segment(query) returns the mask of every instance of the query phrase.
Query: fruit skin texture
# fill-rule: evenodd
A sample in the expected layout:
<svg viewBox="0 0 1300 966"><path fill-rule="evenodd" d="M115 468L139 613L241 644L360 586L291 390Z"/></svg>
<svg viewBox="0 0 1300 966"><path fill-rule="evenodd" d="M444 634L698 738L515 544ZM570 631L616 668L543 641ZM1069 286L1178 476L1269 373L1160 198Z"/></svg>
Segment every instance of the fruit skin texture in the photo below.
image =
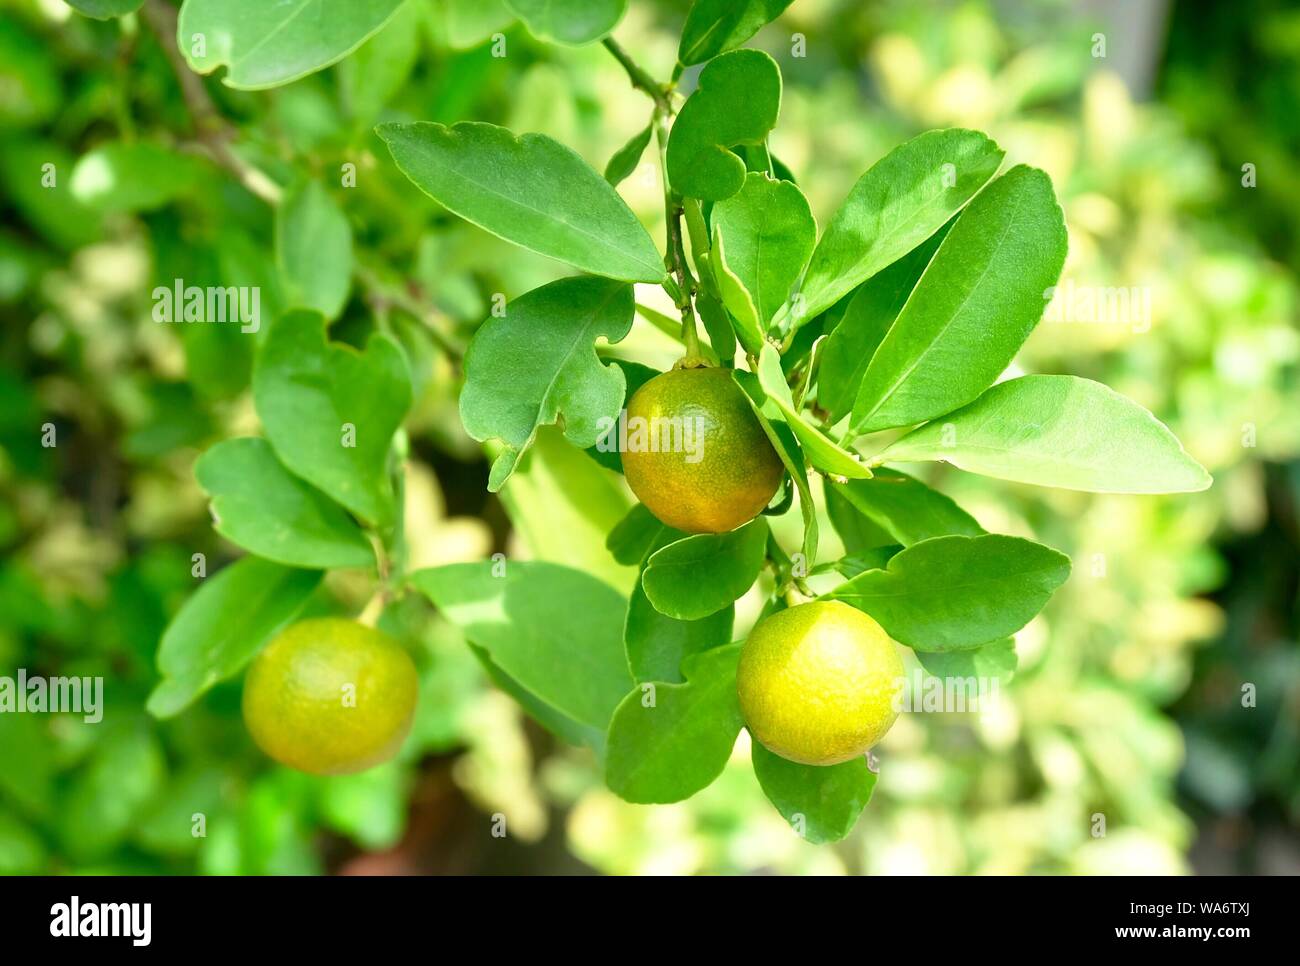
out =
<svg viewBox="0 0 1300 966"><path fill-rule="evenodd" d="M629 448L621 455L626 481L642 503L663 523L688 533L720 533L730 531L754 518L766 507L781 483L784 468L742 390L733 381L728 370L716 367L672 370L650 379L633 396L627 406ZM695 452L634 450L635 428L639 424L649 427L664 419L683 420L672 424L700 429Z"/></svg>
<svg viewBox="0 0 1300 966"><path fill-rule="evenodd" d="M774 613L757 624L742 647L736 682L742 713L752 736L774 753L792 761L809 765L832 765L861 756L887 732L898 716L893 699L904 678L904 667L893 641L871 617L840 601L814 601Z"/></svg>
<svg viewBox="0 0 1300 966"><path fill-rule="evenodd" d="M417 672L407 652L389 635L347 619L320 618L301 621L285 629L255 658L246 677L243 698L243 715L247 728L258 746L274 760L307 773L327 775L361 771L394 756L409 731L417 701Z"/></svg>

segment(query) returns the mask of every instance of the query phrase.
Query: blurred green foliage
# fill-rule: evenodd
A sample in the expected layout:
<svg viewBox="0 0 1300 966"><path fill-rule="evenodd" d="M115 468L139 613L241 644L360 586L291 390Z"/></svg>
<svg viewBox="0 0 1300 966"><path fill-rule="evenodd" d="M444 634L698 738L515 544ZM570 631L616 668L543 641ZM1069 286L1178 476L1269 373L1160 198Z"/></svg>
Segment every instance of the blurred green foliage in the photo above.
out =
<svg viewBox="0 0 1300 966"><path fill-rule="evenodd" d="M996 710L978 716L904 715L878 751L887 777L854 834L834 848L804 844L762 799L741 740L723 777L695 799L671 806L631 807L604 789L589 753L558 747L492 686L459 635L412 598L384 613L384 626L411 644L423 679L416 727L399 760L355 777L317 779L274 767L252 747L239 718L239 681L218 685L185 714L160 724L144 713L161 629L194 585L192 554L204 553L210 573L236 555L212 530L192 462L211 442L253 429L249 344L228 327L155 325L149 299L155 284L260 284L266 312L283 304L269 207L212 163L174 73L145 17L92 22L51 0L3 0L0 13L0 487L0 673L102 675L107 713L101 725L68 715L0 715L0 871L265 873L568 870L586 866L609 872L1186 872L1200 822L1215 843L1213 869L1252 871L1300 812L1296 576L1300 441L1294 176L1279 173L1295 155L1295 17L1281 2L1207 28L1176 15L1160 103L1137 104L1089 46L1096 26L1057 4L798 2L754 41L779 60L787 88L773 153L797 172L821 224L863 169L904 137L935 126L975 126L1054 178L1071 233L1063 283L1147 290L1151 316L1123 324L1043 323L1020 358L1026 371L1067 371L1103 380L1162 416L1217 479L1211 491L1184 499L1112 497L991 484L938 466L946 487L988 528L1034 536L1072 554L1077 574L1017 640L1021 671ZM626 591L635 575L606 552L603 535L631 503L621 482L547 431L499 499L486 497L487 460L457 421L455 376L439 340L465 340L499 291L511 297L557 276L559 267L454 219L408 189L370 129L376 121L485 119L571 143L597 169L643 127L647 104L600 47L547 49L507 18L461 16L474 4L414 1L350 60L266 94L203 84L235 134L233 149L282 182L358 168L346 205L360 267L333 336L359 345L376 324L390 325L429 375L418 388L406 502L412 567L507 552L578 565ZM654 74L668 76L686 3L634 3L619 31ZM332 575L309 605L309 613L355 613L372 588L345 573ZM662 214L657 179L643 164L620 190L656 236ZM668 364L674 345L641 326L617 354ZM1239 158L1259 162L1258 193L1240 186ZM493 58L483 38L504 26L510 56ZM757 618L757 596L739 603L737 633ZM1241 708L1241 684L1258 684L1258 708ZM412 311L433 311L448 328L431 332ZM43 424L54 424L57 446L41 446ZM46 169L68 190L42 187Z"/></svg>

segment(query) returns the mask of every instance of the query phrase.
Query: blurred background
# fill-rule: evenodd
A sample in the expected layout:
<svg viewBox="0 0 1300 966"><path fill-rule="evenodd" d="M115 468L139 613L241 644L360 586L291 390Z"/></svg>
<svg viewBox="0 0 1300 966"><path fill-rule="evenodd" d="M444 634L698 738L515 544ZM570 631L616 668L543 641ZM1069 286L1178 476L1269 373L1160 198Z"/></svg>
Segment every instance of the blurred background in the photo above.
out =
<svg viewBox="0 0 1300 966"><path fill-rule="evenodd" d="M191 554L206 553L211 572L239 554L213 533L192 462L213 441L258 430L248 393L250 342L230 326L157 326L150 317L152 287L173 280L262 286L264 311L277 305L271 210L195 150L196 131L171 66L146 18L88 21L57 0L0 0L0 674L103 675L106 715L96 726L71 715L0 714L0 872L201 873L1300 873L1300 616L1300 289L1300 9L1293 3L800 0L753 40L780 62L786 91L772 150L794 172L823 226L858 175L900 141L934 126L978 127L1053 178L1071 231L1063 285L1140 292L1144 312L1096 320L1049 316L1019 358L1023 370L1084 374L1134 397L1168 423L1216 479L1209 492L1172 497L1099 496L1015 486L937 467L930 478L993 530L1031 535L1072 555L1075 575L1017 642L1021 667L996 714L904 715L879 749L883 777L853 835L833 847L804 844L761 796L742 733L730 766L710 789L677 806L632 807L605 790L591 754L560 745L491 685L456 631L413 598L389 610L383 623L410 643L423 677L416 728L398 760L357 776L317 779L274 766L254 749L239 718L240 680L223 683L179 717L159 723L144 713L160 632L192 588ZM346 62L270 92L244 93L205 82L241 153L280 181L357 164L358 187L340 192L357 241L358 283L334 338L360 342L380 314L429 365L413 421L407 512L414 566L506 552L584 566L625 591L634 577L603 550L604 535L631 502L620 480L549 434L499 498L486 493L487 463L456 418L456 368L417 313L463 342L501 291L511 298L564 271L447 215L399 175L370 131L377 119L486 120L559 138L598 168L649 119L649 104L599 46L567 51L538 44L492 0L409 0L395 20ZM686 0L635 0L615 35L656 77L670 74ZM660 238L662 199L651 151L620 191ZM309 610L354 614L370 593L364 576L333 573ZM663 367L674 359L672 343L645 324L617 352ZM73 190L45 191L36 173L49 162ZM742 600L737 631L748 629L762 601ZM500 30L509 56L492 58L486 38ZM41 446L43 423L56 425L58 446ZM191 835L194 814L207 816L206 836Z"/></svg>

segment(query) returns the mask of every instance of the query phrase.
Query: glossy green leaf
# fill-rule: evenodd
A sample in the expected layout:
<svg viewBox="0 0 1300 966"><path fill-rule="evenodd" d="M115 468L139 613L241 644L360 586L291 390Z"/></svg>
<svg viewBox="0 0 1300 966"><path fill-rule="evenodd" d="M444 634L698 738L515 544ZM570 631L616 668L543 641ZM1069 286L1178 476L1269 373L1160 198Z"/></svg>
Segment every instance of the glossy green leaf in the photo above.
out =
<svg viewBox="0 0 1300 966"><path fill-rule="evenodd" d="M766 796L778 811L805 840L817 844L839 841L849 834L871 797L878 776L868 768L865 756L832 766L810 766L789 761L774 754L755 740L751 744L751 757L755 774Z"/></svg>
<svg viewBox="0 0 1300 966"><path fill-rule="evenodd" d="M542 40L573 46L580 46L599 40L613 30L626 12L628 0L507 0L507 5L525 24L533 35Z"/></svg>
<svg viewBox="0 0 1300 966"><path fill-rule="evenodd" d="M562 417L566 439L581 448L594 445L618 414L624 400L625 378L618 366L602 364L595 352L596 339L603 336L611 343L618 343L630 330L634 314L632 286L591 276L562 279L528 293L509 304L503 317L489 319L477 332L466 358L466 384L460 400L461 417L467 432L478 440L500 439L505 445L493 464L488 488L495 491L503 485L540 426L555 423Z"/></svg>
<svg viewBox="0 0 1300 966"><path fill-rule="evenodd" d="M819 542L819 528L816 507L808 480L808 471L804 454L797 438L785 422L781 411L762 389L757 376L750 372L736 371L733 376L748 398L757 418L777 453L799 494L800 510L804 525L804 536L801 547L805 562L810 565L816 559Z"/></svg>
<svg viewBox="0 0 1300 966"><path fill-rule="evenodd" d="M712 248L706 263L713 273L722 303L726 310L736 337L747 353L757 355L765 346L763 327L751 294L739 277L730 269L724 241L715 225Z"/></svg>
<svg viewBox="0 0 1300 966"><path fill-rule="evenodd" d="M843 449L804 417L795 406L781 366L780 354L771 346L765 346L760 356L758 375L762 389L781 411L784 420L798 438L813 466L827 474L853 479L868 479L873 473L856 455Z"/></svg>
<svg viewBox="0 0 1300 966"><path fill-rule="evenodd" d="M634 173L652 136L653 126L648 125L633 137L611 157L605 168L604 177L614 187Z"/></svg>
<svg viewBox="0 0 1300 966"><path fill-rule="evenodd" d="M679 194L717 202L741 191L747 173L744 161L729 149L738 145L762 143L776 123L781 101L781 76L775 61L763 51L746 49L724 54L711 61L701 73L697 89L682 107L671 130L667 147L667 167L670 184Z"/></svg>
<svg viewBox="0 0 1300 966"><path fill-rule="evenodd" d="M328 191L317 181L303 181L285 194L276 210L275 229L275 249L283 286L283 295L287 306L318 311L328 319L335 319L342 311L349 295L353 265L353 245L351 228L345 215Z"/></svg>
<svg viewBox="0 0 1300 966"><path fill-rule="evenodd" d="M982 133L961 129L929 131L895 148L861 176L832 218L814 252L800 293L802 297L795 325L810 320L863 282L902 257L939 230L995 173L1005 152Z"/></svg>
<svg viewBox="0 0 1300 966"><path fill-rule="evenodd" d="M973 648L1013 634L1034 618L1070 574L1070 559L1056 550L1024 539L997 534L974 536L944 536L927 539L904 549L890 560L887 569L866 571L827 595L855 606L875 619L896 640L917 650L946 651Z"/></svg>
<svg viewBox="0 0 1300 966"><path fill-rule="evenodd" d="M381 28L402 4L402 0L283 0L274 4L261 0L185 0L179 15L177 45L193 70L206 74L226 65L225 84L240 89L262 89L285 84L339 61Z"/></svg>
<svg viewBox="0 0 1300 966"><path fill-rule="evenodd" d="M667 543L682 539L687 535L660 522L645 505L637 502L608 534L606 545L617 561L626 565L638 565L654 550Z"/></svg>
<svg viewBox="0 0 1300 966"><path fill-rule="evenodd" d="M399 168L415 185L456 214L509 241L597 275L630 281L659 282L666 276L661 258L647 231L610 185L571 149L539 133L516 137L504 128L480 122L465 122L449 127L433 122L383 124L377 128Z"/></svg>
<svg viewBox="0 0 1300 966"><path fill-rule="evenodd" d="M896 542L908 546L932 537L950 535L976 536L984 532L977 522L950 498L907 474L880 467L871 480L852 480L842 484L826 484L858 512L878 526Z"/></svg>
<svg viewBox="0 0 1300 966"><path fill-rule="evenodd" d="M818 404L830 414L830 423L837 423L853 408L871 359L900 312L946 233L947 225L912 251L862 284L850 298L841 317L826 340L818 366L817 389Z"/></svg>
<svg viewBox="0 0 1300 966"><path fill-rule="evenodd" d="M793 0L696 0L687 16L679 46L678 61L687 66L700 63L743 44L763 26L778 17Z"/></svg>
<svg viewBox="0 0 1300 966"><path fill-rule="evenodd" d="M630 596L624 631L624 642L629 666L635 681L682 682L682 662L688 656L731 643L734 622L734 606L728 606L700 620L679 620L660 613L647 598L639 578ZM676 531L661 524L646 554L651 553L684 537Z"/></svg>
<svg viewBox="0 0 1300 966"><path fill-rule="evenodd" d="M429 598L445 618L457 626L469 641L485 649L498 667L539 700L584 725L604 731L620 701L633 685L624 654L621 631L627 602L609 586L580 571L543 562L512 562L500 564L489 562L447 565L411 573L409 582Z"/></svg>
<svg viewBox="0 0 1300 966"><path fill-rule="evenodd" d="M869 364L849 422L854 431L867 432L914 424L949 412L970 402L993 383L1006 368L1041 317L1047 303L1043 294L1057 282L1066 255L1066 228L1048 176L1039 170L1019 165L987 187L958 217Z"/></svg>
<svg viewBox="0 0 1300 966"><path fill-rule="evenodd" d="M719 611L743 595L755 582L764 564L768 525L760 517L736 530L721 534L697 534L671 544L653 553L646 563L642 582L646 595L655 608L665 615L682 620L697 620Z"/></svg>
<svg viewBox="0 0 1300 966"><path fill-rule="evenodd" d="M883 461L944 460L969 471L1018 482L1094 492L1127 493L1162 493L1202 491L1211 485L1211 476L1187 453L1173 433L1143 407L1097 382L1066 375L1031 375L1003 382L987 390L975 402L903 436L876 458Z"/></svg>
<svg viewBox="0 0 1300 966"><path fill-rule="evenodd" d="M740 192L714 205L711 215L715 233L720 233L726 244L727 264L753 298L761 329L765 329L780 307L786 303L812 252L816 239L816 224L806 199L798 188L790 182L773 180L764 173L749 173Z"/></svg>
<svg viewBox="0 0 1300 966"><path fill-rule="evenodd" d="M732 639L734 620L734 606L729 605L714 613L698 620L679 620L660 613L649 601L642 586L638 583L631 594L624 633L626 654L632 675L637 682L653 681L678 682L682 680L682 661L689 656L728 644Z"/></svg>
<svg viewBox="0 0 1300 966"><path fill-rule="evenodd" d="M997 680L1003 682L1009 681L1017 670L1018 661L1013 638L1007 638L983 645L975 649L945 652L915 651L917 660L928 673L935 677L949 679Z"/></svg>
<svg viewBox="0 0 1300 966"><path fill-rule="evenodd" d="M158 648L157 663L162 678L147 701L147 710L157 718L175 716L215 684L236 674L273 636L296 616L321 580L321 571L289 568L255 557L245 557L204 580L168 625Z"/></svg>
<svg viewBox="0 0 1300 966"><path fill-rule="evenodd" d="M255 406L275 453L287 468L371 524L383 525L394 516L394 495L388 464L390 443L411 405L411 386L405 355L393 339L379 332L371 336L364 351L327 340L322 317L312 312L290 312L273 322L254 367L253 392Z"/></svg>
<svg viewBox="0 0 1300 966"><path fill-rule="evenodd" d="M208 174L207 163L197 156L182 154L162 145L146 142L104 144L81 157L72 170L69 182L71 193L78 202L98 212L140 212L154 210L196 192Z"/></svg>
<svg viewBox="0 0 1300 966"><path fill-rule="evenodd" d="M362 530L338 505L285 469L277 460L269 444L261 438L245 437L223 440L204 453L195 464L195 478L210 497L215 530L233 542L259 556L285 565L320 569L371 567L375 562L374 551Z"/></svg>
<svg viewBox="0 0 1300 966"><path fill-rule="evenodd" d="M737 643L690 657L684 664L685 684L659 683L642 685L631 691L618 706L609 727L605 777L609 788L625 800L637 803L664 803L684 800L712 783L723 770L743 723L736 691L736 671L741 645Z"/></svg>

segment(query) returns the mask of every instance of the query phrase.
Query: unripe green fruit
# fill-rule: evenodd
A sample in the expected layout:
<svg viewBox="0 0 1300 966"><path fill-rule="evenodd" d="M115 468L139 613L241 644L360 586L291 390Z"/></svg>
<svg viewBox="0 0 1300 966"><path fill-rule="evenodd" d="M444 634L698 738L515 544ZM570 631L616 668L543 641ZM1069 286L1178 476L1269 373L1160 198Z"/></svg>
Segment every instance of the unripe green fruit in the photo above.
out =
<svg viewBox="0 0 1300 966"><path fill-rule="evenodd" d="M334 617L304 620L283 630L254 660L246 676L243 698L243 715L250 734L261 749L278 762L312 774L340 774L363 770L391 758L399 749L410 728L418 693L416 668L405 650L389 635L353 621Z"/></svg>
<svg viewBox="0 0 1300 966"><path fill-rule="evenodd" d="M893 700L903 680L904 668L893 641L871 617L840 601L814 601L774 613L757 623L742 647L737 676L737 689L743 716L752 736L774 753L792 761L812 765L833 765L862 755L886 734L899 713Z"/></svg>
<svg viewBox="0 0 1300 966"><path fill-rule="evenodd" d="M663 523L688 533L719 533L733 530L757 516L770 502L781 482L784 468L744 394L724 368L708 367L668 371L650 380L635 393L627 405L628 427L683 427L691 447L652 451L631 445L635 430L629 430L629 447L621 456L626 480L641 502Z"/></svg>

